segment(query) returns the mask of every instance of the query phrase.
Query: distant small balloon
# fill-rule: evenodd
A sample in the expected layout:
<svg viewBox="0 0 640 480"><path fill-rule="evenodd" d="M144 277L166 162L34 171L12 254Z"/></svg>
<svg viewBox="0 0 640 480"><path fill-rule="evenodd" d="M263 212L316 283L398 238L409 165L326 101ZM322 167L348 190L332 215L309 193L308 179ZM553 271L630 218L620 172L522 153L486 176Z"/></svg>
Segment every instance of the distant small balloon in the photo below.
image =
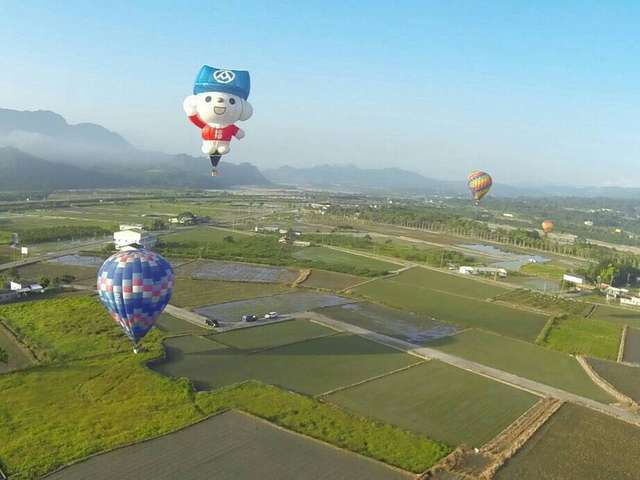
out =
<svg viewBox="0 0 640 480"><path fill-rule="evenodd" d="M97 281L97 288L100 300L113 318L117 322L124 332L135 345L147 334L170 300L174 284L174 273L170 264L161 255L143 249L129 248L113 255L106 260L98 272Z"/></svg>
<svg viewBox="0 0 640 480"><path fill-rule="evenodd" d="M481 171L474 171L468 175L468 187L476 204L479 204L480 200L489 192L492 186L492 177L488 173Z"/></svg>
<svg viewBox="0 0 640 480"><path fill-rule="evenodd" d="M544 220L541 225L544 233L547 234L552 232L554 228L554 224L552 221L548 220Z"/></svg>

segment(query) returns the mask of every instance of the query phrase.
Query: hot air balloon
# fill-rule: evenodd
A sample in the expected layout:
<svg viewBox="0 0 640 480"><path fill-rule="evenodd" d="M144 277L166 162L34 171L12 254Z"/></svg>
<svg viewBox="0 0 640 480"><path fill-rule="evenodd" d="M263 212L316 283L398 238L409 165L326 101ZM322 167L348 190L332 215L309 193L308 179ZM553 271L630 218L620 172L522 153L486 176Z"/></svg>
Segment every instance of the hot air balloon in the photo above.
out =
<svg viewBox="0 0 640 480"><path fill-rule="evenodd" d="M468 175L468 187L471 193L476 205L478 205L481 199L488 193L491 188L492 184L492 177L488 173L481 171L474 171Z"/></svg>
<svg viewBox="0 0 640 480"><path fill-rule="evenodd" d="M188 96L183 103L184 110L189 120L201 130L202 144L202 152L209 156L212 167L212 177L217 175L217 166L222 156L229 152L232 138L242 139L245 135L244 131L234 124L239 121L246 121L252 116L253 110L251 104L247 101L250 91L250 75L248 71L223 69L204 65L197 75L193 90L193 95Z"/></svg>
<svg viewBox="0 0 640 480"><path fill-rule="evenodd" d="M544 220L541 225L544 233L547 234L552 232L554 228L554 224L552 221L548 220Z"/></svg>
<svg viewBox="0 0 640 480"><path fill-rule="evenodd" d="M138 343L149 331L168 303L172 293L174 281L174 273L172 267L162 256L147 250L130 247L124 249L108 258L98 272L97 281L97 288L100 300L134 345L134 352L138 353Z"/></svg>

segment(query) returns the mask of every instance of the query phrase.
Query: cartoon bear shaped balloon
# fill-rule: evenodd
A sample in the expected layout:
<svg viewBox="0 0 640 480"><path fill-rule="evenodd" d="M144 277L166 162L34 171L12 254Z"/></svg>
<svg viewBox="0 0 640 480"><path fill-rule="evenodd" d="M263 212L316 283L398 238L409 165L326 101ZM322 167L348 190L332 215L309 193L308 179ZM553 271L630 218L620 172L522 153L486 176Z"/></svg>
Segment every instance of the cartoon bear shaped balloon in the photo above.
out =
<svg viewBox="0 0 640 480"><path fill-rule="evenodd" d="M241 139L245 136L245 132L234 124L239 121L246 121L252 116L253 108L247 100L250 92L250 76L248 71L220 69L204 65L197 75L192 95L188 96L184 101L183 107L190 121L200 129L203 141L202 152L209 156L212 166L212 175L217 175L217 166L221 157L230 151L230 144L233 137Z"/></svg>

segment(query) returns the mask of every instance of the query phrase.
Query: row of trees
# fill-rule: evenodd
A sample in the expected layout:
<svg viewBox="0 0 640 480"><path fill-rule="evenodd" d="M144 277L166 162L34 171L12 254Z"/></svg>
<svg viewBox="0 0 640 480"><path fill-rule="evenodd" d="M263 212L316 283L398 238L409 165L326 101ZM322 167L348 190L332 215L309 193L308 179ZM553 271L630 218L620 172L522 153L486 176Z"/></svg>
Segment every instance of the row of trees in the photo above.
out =
<svg viewBox="0 0 640 480"><path fill-rule="evenodd" d="M94 237L101 237L112 234L114 228L108 229L100 226L90 225L77 225L75 226L66 225L62 226L56 226L26 229L18 231L20 243L28 244L39 243L62 240L67 240Z"/></svg>

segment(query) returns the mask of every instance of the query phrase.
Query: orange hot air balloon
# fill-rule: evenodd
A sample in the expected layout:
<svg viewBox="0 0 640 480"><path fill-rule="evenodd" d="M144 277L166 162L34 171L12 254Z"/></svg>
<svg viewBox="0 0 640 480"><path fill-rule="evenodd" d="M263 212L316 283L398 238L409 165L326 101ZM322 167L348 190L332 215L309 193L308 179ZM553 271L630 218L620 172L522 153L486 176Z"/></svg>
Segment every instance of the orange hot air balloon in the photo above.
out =
<svg viewBox="0 0 640 480"><path fill-rule="evenodd" d="M552 221L548 220L544 220L541 225L544 233L547 234L552 232L554 228L554 224Z"/></svg>
<svg viewBox="0 0 640 480"><path fill-rule="evenodd" d="M476 204L477 205L484 196L488 193L491 188L492 184L492 177L488 173L481 171L472 171L468 176L468 187L471 193Z"/></svg>

